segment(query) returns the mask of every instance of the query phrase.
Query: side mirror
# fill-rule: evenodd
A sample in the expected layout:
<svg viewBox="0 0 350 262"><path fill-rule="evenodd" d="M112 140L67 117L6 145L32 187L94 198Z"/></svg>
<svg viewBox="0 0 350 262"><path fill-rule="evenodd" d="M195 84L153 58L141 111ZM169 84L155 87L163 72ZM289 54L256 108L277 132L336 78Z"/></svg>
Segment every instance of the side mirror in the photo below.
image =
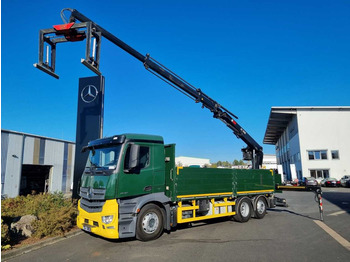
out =
<svg viewBox="0 0 350 262"><path fill-rule="evenodd" d="M83 153L87 151L88 150L88 146L84 146L81 150L81 153Z"/></svg>
<svg viewBox="0 0 350 262"><path fill-rule="evenodd" d="M130 149L129 164L129 171L136 169L139 167L139 161L140 149L140 145L133 144Z"/></svg>

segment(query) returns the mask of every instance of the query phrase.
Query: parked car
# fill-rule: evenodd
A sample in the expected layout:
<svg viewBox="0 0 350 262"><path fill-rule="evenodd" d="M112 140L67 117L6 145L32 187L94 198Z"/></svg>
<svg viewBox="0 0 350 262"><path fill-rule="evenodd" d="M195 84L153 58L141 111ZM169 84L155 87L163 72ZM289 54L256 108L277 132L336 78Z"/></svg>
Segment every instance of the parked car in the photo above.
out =
<svg viewBox="0 0 350 262"><path fill-rule="evenodd" d="M350 181L349 179L346 183L345 187L349 187L350 189Z"/></svg>
<svg viewBox="0 0 350 262"><path fill-rule="evenodd" d="M340 186L340 181L336 181L338 180L334 178L325 178L325 179L321 181L321 186L330 187L335 187Z"/></svg>
<svg viewBox="0 0 350 262"><path fill-rule="evenodd" d="M299 182L300 185L303 186L317 186L318 184L317 180L313 177L303 177Z"/></svg>
<svg viewBox="0 0 350 262"><path fill-rule="evenodd" d="M350 176L346 175L344 176L340 179L340 183L342 187L343 185L345 188L347 184L347 180L348 182L350 180Z"/></svg>
<svg viewBox="0 0 350 262"><path fill-rule="evenodd" d="M319 185L321 185L321 181L325 178L321 177L317 177L319 178L316 178L316 182L317 181Z"/></svg>

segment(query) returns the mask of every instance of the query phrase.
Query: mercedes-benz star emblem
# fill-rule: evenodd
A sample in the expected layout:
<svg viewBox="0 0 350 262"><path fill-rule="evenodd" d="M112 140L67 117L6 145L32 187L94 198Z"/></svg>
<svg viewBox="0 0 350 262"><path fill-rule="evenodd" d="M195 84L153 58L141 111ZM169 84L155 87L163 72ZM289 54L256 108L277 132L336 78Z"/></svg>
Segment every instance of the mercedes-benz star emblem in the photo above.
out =
<svg viewBox="0 0 350 262"><path fill-rule="evenodd" d="M98 91L96 87L92 85L86 85L81 92L81 99L86 103L90 103L94 101L97 97L98 95Z"/></svg>
<svg viewBox="0 0 350 262"><path fill-rule="evenodd" d="M93 198L92 197L92 189L93 188L89 187L87 193L88 200L89 199Z"/></svg>

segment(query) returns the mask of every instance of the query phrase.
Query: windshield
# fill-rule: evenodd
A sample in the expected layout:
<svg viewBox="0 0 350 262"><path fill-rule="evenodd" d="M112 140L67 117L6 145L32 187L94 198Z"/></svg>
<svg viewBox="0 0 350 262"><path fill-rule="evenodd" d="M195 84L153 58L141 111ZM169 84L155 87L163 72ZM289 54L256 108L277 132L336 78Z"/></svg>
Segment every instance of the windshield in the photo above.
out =
<svg viewBox="0 0 350 262"><path fill-rule="evenodd" d="M103 167L107 168L111 167L116 166L118 161L121 149L121 145L120 145L113 147L95 148L91 148L87 162L86 167Z"/></svg>

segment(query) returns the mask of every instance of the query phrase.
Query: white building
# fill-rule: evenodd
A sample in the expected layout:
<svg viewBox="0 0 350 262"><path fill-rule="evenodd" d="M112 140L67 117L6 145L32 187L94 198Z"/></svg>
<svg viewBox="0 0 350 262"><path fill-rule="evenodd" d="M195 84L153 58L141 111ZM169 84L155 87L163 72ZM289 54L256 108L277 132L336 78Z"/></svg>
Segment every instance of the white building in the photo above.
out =
<svg viewBox="0 0 350 262"><path fill-rule="evenodd" d="M180 156L175 158L175 162L177 166L181 166L185 167L192 166L198 166L202 167L206 166L210 166L210 159L199 158L191 157Z"/></svg>
<svg viewBox="0 0 350 262"><path fill-rule="evenodd" d="M277 169L277 160L276 155L268 154L264 154L263 158L262 169Z"/></svg>
<svg viewBox="0 0 350 262"><path fill-rule="evenodd" d="M350 174L350 106L344 107L272 107L270 114L264 139L264 144L268 144L275 145L276 149L277 161L279 168L285 175L287 180L291 180L297 177L299 178L312 176L317 178L320 177L333 177L339 180L342 176Z"/></svg>

